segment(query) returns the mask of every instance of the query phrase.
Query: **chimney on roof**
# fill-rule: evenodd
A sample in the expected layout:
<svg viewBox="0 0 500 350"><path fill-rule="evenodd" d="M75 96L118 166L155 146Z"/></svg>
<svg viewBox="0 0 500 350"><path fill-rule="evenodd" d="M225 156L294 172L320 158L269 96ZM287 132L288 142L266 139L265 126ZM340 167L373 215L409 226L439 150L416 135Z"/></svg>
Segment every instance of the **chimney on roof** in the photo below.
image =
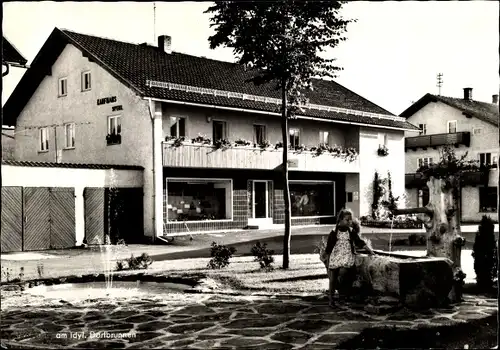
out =
<svg viewBox="0 0 500 350"><path fill-rule="evenodd" d="M499 102L499 96L498 94L494 94L493 96L492 94L492 103L494 104L498 104Z"/></svg>
<svg viewBox="0 0 500 350"><path fill-rule="evenodd" d="M161 35L159 36L158 37L158 47L166 53L171 54L172 52L171 43L172 45L172 39L170 36L166 35Z"/></svg>
<svg viewBox="0 0 500 350"><path fill-rule="evenodd" d="M463 89L464 91L464 100L470 101L471 99L472 101L472 88L465 88Z"/></svg>

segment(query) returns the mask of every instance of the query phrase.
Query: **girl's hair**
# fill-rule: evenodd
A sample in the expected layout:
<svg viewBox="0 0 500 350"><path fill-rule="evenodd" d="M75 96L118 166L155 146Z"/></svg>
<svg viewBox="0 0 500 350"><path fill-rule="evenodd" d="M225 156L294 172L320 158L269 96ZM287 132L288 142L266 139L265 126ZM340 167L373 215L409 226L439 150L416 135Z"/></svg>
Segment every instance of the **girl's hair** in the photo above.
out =
<svg viewBox="0 0 500 350"><path fill-rule="evenodd" d="M345 217L345 216L349 215L352 217L353 217L353 213L350 209L344 208L340 210L337 216L337 220L336 224L335 231L337 231L340 221L342 221ZM354 229L356 228L354 227L353 227ZM359 227L358 228L359 230Z"/></svg>

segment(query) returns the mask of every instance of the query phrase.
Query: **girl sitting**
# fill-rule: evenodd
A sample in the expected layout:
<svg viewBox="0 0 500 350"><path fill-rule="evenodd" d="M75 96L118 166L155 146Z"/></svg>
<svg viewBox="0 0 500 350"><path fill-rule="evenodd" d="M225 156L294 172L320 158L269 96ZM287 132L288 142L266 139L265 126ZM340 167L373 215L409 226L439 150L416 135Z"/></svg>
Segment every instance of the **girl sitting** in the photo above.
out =
<svg viewBox="0 0 500 350"><path fill-rule="evenodd" d="M348 209L342 209L337 216L337 223L335 229L330 232L325 250L326 258L326 266L328 270L329 284L329 301L331 307L335 307L334 296L339 276L344 277L354 267L355 259L354 255L356 255L355 246L360 249L364 248L370 255L374 254L373 250L366 245L366 242L359 237L360 227L358 223L353 223L353 217L352 212Z"/></svg>

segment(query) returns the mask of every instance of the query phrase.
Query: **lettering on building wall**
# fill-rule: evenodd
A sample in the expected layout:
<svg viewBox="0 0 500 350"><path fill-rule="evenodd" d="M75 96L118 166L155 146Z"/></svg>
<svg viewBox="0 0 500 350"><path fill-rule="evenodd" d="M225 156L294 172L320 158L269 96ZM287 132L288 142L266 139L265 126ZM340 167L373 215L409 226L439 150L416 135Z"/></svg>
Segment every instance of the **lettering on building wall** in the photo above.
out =
<svg viewBox="0 0 500 350"><path fill-rule="evenodd" d="M113 106L112 109L113 112L118 111L119 111L123 110L122 105L116 105L118 106Z"/></svg>
<svg viewBox="0 0 500 350"><path fill-rule="evenodd" d="M113 97L109 97L97 99L97 105L100 105L112 103L116 102L117 100L116 96L111 96Z"/></svg>

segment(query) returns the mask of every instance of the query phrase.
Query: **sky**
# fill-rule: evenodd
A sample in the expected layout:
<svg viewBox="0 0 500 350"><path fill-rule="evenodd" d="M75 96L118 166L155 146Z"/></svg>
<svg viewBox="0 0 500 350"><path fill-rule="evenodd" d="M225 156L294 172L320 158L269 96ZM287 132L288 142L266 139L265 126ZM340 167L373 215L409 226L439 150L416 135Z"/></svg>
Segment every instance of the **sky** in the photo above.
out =
<svg viewBox="0 0 500 350"><path fill-rule="evenodd" d="M343 69L335 80L344 86L376 104L395 114L400 114L414 102L427 93L438 93L436 74L443 73L442 96L463 97L463 88L472 87L474 100L491 102L492 94L499 94L499 1L371 2L358 1L345 4L341 14L346 18L354 18L358 21L349 25L347 33L348 40L328 52L328 57L335 58ZM156 25L154 19L153 2L3 2L3 33L30 63L55 27L132 43L156 42L155 36L164 34L172 36L172 47L174 51L226 61L235 61L232 50L227 48L209 49L208 37L214 32L210 25L210 15L202 13L210 6L211 2L156 2ZM25 72L20 68L11 68L10 74L3 78L2 106Z"/></svg>

